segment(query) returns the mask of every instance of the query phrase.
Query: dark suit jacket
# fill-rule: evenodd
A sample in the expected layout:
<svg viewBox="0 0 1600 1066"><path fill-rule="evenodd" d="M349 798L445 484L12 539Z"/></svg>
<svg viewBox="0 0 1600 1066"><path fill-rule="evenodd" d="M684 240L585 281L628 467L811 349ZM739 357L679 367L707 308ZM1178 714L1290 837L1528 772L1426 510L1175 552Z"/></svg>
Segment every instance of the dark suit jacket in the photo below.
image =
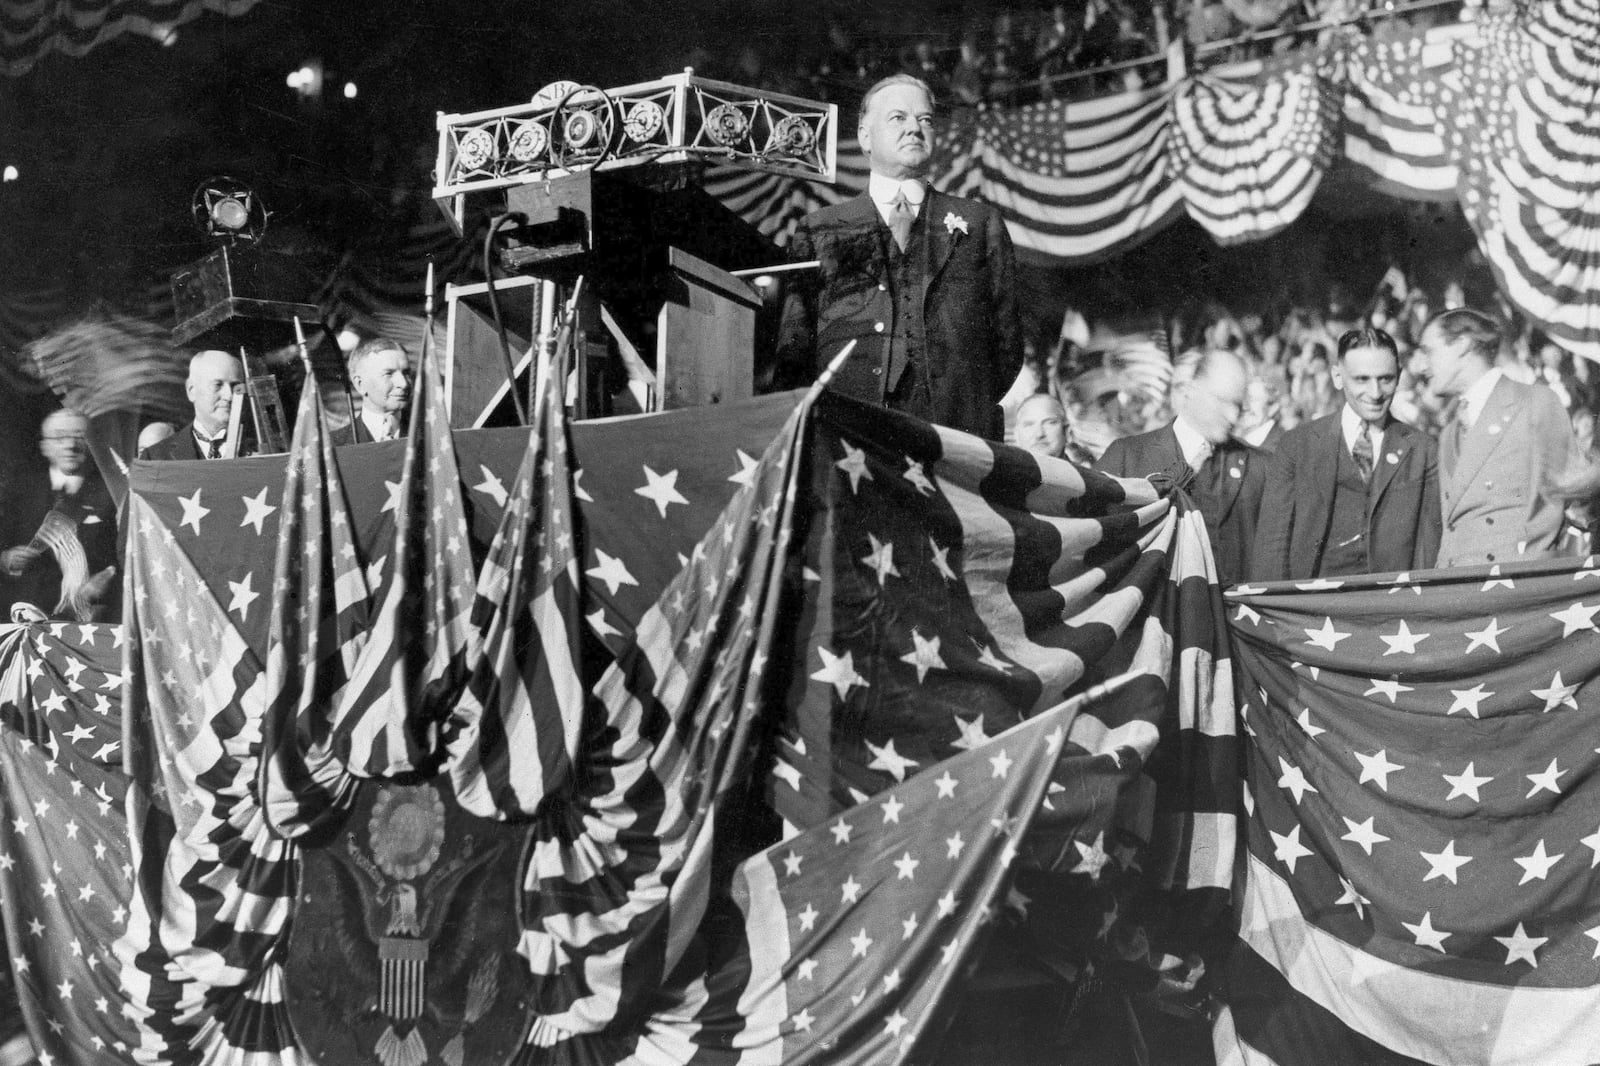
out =
<svg viewBox="0 0 1600 1066"><path fill-rule="evenodd" d="M200 451L193 432L193 421L178 428L173 434L151 445L139 454L139 458L143 459L163 461L172 460L198 460L204 458Z"/></svg>
<svg viewBox="0 0 1600 1066"><path fill-rule="evenodd" d="M1332 517L1339 451L1345 448L1340 411L1302 425L1284 434L1271 461L1250 572L1253 581L1319 577ZM1385 430L1382 451L1375 459L1366 523L1369 568L1373 573L1432 568L1437 555L1441 529L1437 450L1430 437L1401 422L1391 420Z"/></svg>
<svg viewBox="0 0 1600 1066"><path fill-rule="evenodd" d="M1446 423L1440 438L1441 491L1444 525L1438 559L1440 567L1499 562L1557 554L1564 532L1564 501L1550 494L1549 483L1577 459L1577 448L1566 411L1552 390L1542 385L1527 385L1503 377L1491 392L1480 413L1458 445L1455 418Z"/></svg>
<svg viewBox="0 0 1600 1066"><path fill-rule="evenodd" d="M1205 521L1221 585L1230 585L1246 580L1266 476L1267 454L1236 439L1217 446L1212 460L1224 464L1215 492L1197 481L1188 489ZM1147 477L1153 474L1165 474L1181 485L1191 473L1171 424L1163 428L1113 441L1096 464L1097 470L1121 477Z"/></svg>
<svg viewBox="0 0 1600 1066"><path fill-rule="evenodd" d="M77 495L60 497L51 489L47 467L41 466L8 490L2 549L29 544L50 511L56 510L72 522L86 558L88 577L118 563L116 508L110 491L91 466ZM52 616L68 620L79 620L67 610L55 612L61 593L62 572L53 554L48 551L20 577L0 577L0 599L6 600L3 621L10 621L10 603L28 601ZM117 576L108 586L91 621L116 621L122 580Z"/></svg>
<svg viewBox="0 0 1600 1066"><path fill-rule="evenodd" d="M1014 295L1014 251L1000 212L985 203L953 197L929 189L915 224L924 228L926 261L919 263L913 298L923 310L922 367L889 366L889 344L895 327L889 230L867 194L816 212L803 219L788 250L795 261L820 259L820 270L803 272L789 283L779 339L775 386L785 389L812 381L851 339L858 342L855 352L837 374L831 387L850 396L902 410L937 423L1000 440L1004 421L997 404L1020 370L1023 348ZM927 400L907 401L900 377L927 374Z"/></svg>

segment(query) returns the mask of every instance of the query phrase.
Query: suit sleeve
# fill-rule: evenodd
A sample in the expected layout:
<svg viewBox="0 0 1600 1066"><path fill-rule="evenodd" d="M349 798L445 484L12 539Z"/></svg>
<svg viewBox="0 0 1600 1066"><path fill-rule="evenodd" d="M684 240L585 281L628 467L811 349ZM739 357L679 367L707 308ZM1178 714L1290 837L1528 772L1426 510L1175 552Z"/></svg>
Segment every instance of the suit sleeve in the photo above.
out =
<svg viewBox="0 0 1600 1066"><path fill-rule="evenodd" d="M1002 396L1016 379L1023 363L1024 347L1015 291L1016 270L1014 248L1002 214L992 207L988 214L986 240L989 251L990 297L993 310L994 347L992 353L996 374L996 387Z"/></svg>
<svg viewBox="0 0 1600 1066"><path fill-rule="evenodd" d="M1570 417L1554 393L1547 388L1536 385L1534 395L1535 425L1538 429L1538 447L1540 451L1540 467L1545 484L1539 488L1548 493L1550 487L1549 482L1568 472L1578 458L1579 451L1572 431Z"/></svg>
<svg viewBox="0 0 1600 1066"><path fill-rule="evenodd" d="M1413 546L1413 566L1419 570L1435 567L1442 534L1442 506L1439 473L1439 454L1437 442L1422 434L1424 446L1424 465L1421 505Z"/></svg>
<svg viewBox="0 0 1600 1066"><path fill-rule="evenodd" d="M817 300L820 287L820 274L816 268L789 272L786 280L784 301L775 355L769 387L771 391L781 391L809 384L816 376ZM790 262L802 262L816 258L812 234L806 222L802 219L788 248Z"/></svg>
<svg viewBox="0 0 1600 1066"><path fill-rule="evenodd" d="M1280 441L1278 449L1267 457L1267 483L1263 491L1251 558L1250 576L1252 580L1273 581L1291 578L1290 552L1295 509L1298 441Z"/></svg>

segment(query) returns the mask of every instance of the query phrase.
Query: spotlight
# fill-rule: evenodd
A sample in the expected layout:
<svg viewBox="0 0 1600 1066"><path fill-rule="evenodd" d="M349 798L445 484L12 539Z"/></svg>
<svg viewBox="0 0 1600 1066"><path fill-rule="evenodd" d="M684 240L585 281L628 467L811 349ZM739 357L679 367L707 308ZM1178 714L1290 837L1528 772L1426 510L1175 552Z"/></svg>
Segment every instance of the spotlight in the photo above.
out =
<svg viewBox="0 0 1600 1066"><path fill-rule="evenodd" d="M219 176L199 183L193 195L191 206L192 216L198 228L208 237L229 243L258 241L266 229L267 213L259 197L245 184L228 176Z"/></svg>
<svg viewBox="0 0 1600 1066"><path fill-rule="evenodd" d="M358 92L355 82L345 82L343 89L343 94L346 99L356 99Z"/></svg>
<svg viewBox="0 0 1600 1066"><path fill-rule="evenodd" d="M17 167L13 165L7 165L0 175L0 180L7 182L12 182L18 180L19 176L19 172Z"/></svg>

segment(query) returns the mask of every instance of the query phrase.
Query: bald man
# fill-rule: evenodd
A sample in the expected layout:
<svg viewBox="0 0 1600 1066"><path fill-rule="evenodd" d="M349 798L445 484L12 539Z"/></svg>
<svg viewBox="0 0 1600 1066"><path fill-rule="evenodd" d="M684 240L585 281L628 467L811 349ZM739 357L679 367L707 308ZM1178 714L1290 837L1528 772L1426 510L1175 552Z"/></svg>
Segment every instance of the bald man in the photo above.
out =
<svg viewBox="0 0 1600 1066"><path fill-rule="evenodd" d="M191 357L186 385L186 394L193 408L193 419L170 436L150 446L140 453L140 458L154 460L189 460L221 458L228 429L233 394L245 381L244 369L238 357L221 350L204 350Z"/></svg>

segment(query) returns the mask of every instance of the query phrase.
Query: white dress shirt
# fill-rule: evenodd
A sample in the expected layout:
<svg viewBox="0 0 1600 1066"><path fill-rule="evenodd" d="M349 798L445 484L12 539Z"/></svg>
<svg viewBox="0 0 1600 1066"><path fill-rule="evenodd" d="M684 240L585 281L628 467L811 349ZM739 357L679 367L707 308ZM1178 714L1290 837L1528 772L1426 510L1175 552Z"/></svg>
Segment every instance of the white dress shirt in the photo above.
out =
<svg viewBox="0 0 1600 1066"><path fill-rule="evenodd" d="M1464 428L1470 428L1481 414L1489 396L1503 375L1502 370L1498 367L1493 367L1482 377L1462 393L1458 402L1456 417Z"/></svg>
<svg viewBox="0 0 1600 1066"><path fill-rule="evenodd" d="M372 441L383 441L399 438L399 417L380 412L375 412L363 406L360 416L368 431Z"/></svg>
<svg viewBox="0 0 1600 1066"><path fill-rule="evenodd" d="M889 218L892 204L898 194L903 192L914 218L918 215L926 194L923 184L916 179L897 180L872 172L869 178L868 192L885 224L889 224Z"/></svg>
<svg viewBox="0 0 1600 1066"><path fill-rule="evenodd" d="M1372 426L1364 420L1346 403L1341 409L1341 423L1345 448L1353 458L1355 445L1358 435L1363 431L1368 434L1372 447L1372 458L1374 469L1382 452L1384 429Z"/></svg>
<svg viewBox="0 0 1600 1066"><path fill-rule="evenodd" d="M1173 423L1173 428L1185 461L1193 470L1198 471L1205 461L1214 452L1214 446L1201 434L1186 423L1182 416L1178 416Z"/></svg>

